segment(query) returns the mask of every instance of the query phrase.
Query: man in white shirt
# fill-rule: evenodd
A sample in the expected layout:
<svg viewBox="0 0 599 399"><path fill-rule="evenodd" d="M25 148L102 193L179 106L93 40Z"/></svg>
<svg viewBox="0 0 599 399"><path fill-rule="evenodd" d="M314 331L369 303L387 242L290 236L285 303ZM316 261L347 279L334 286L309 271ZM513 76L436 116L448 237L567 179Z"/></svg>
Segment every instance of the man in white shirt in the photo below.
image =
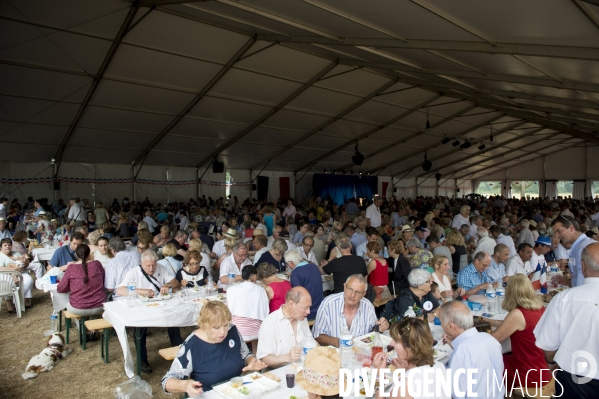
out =
<svg viewBox="0 0 599 399"><path fill-rule="evenodd" d="M237 239L238 234L236 230L231 228L229 228L221 237L222 239L216 242L213 246L212 250L212 254L214 254L214 256L210 256L216 259L217 259L221 256L226 253L226 249L224 246L225 240L224 242L225 237L229 237L235 239Z"/></svg>
<svg viewBox="0 0 599 399"><path fill-rule="evenodd" d="M71 198L70 203L70 209L67 217L69 222L71 221L75 221L75 226L78 227L85 221L85 213L81 205L78 203L76 198Z"/></svg>
<svg viewBox="0 0 599 399"><path fill-rule="evenodd" d="M248 251L246 246L240 243L233 247L233 253L223 260L220 266L219 283L220 281L221 286L229 284L229 275L235 275L234 280L236 281L242 281L241 270L248 265L252 265L252 262L248 258Z"/></svg>
<svg viewBox="0 0 599 399"><path fill-rule="evenodd" d="M152 233L153 234L157 226L158 226L156 222L153 217L152 212L148 210L147 212L146 210L145 216L143 220L145 222L148 224L148 228L151 234Z"/></svg>
<svg viewBox="0 0 599 399"><path fill-rule="evenodd" d="M597 309L599 302L599 243L591 243L582 250L582 273L584 277L584 281L582 285L560 293L553 298L534 330L534 334L536 338L536 346L543 350L550 370L561 369L554 374L556 381L556 388L555 397L570 398L596 398L599 391L599 369L596 364L599 359L599 313Z"/></svg>
<svg viewBox="0 0 599 399"><path fill-rule="evenodd" d="M541 269L547 266L546 260L544 256L551 250L551 239L546 236L539 236L539 238L535 241L535 245L532 253L530 262L532 270L535 271L539 265Z"/></svg>
<svg viewBox="0 0 599 399"><path fill-rule="evenodd" d="M380 207L382 203L382 198L378 196L374 196L373 202L366 210L366 221L368 226L372 227L377 228L381 226L381 220Z"/></svg>
<svg viewBox="0 0 599 399"><path fill-rule="evenodd" d="M8 204L8 200L6 197L2 197L1 199L0 197L0 218L6 219L7 215L6 214Z"/></svg>
<svg viewBox="0 0 599 399"><path fill-rule="evenodd" d="M298 249L302 258L307 261L316 265L318 265L318 263L314 254L313 250L314 244L314 240L313 238L308 236L303 239L302 244Z"/></svg>
<svg viewBox="0 0 599 399"><path fill-rule="evenodd" d="M461 228L461 226L465 224L469 226L470 224L469 216L471 208L467 205L463 205L460 209L460 213L454 216L452 223L452 228L457 231Z"/></svg>
<svg viewBox="0 0 599 399"><path fill-rule="evenodd" d="M311 335L307 319L309 314L312 301L309 293L305 288L297 286L286 293L286 302L280 308L269 315L264 319L260 327L258 338L258 347L256 355L257 359L261 360L270 367L277 367L284 364L299 361L302 349L301 344L305 339Z"/></svg>
<svg viewBox="0 0 599 399"><path fill-rule="evenodd" d="M524 274L531 278L533 273L535 269L531 266L530 262L533 252L532 247L527 243L522 243L518 248L518 254L508 259L506 263L506 276L512 276L518 273Z"/></svg>
<svg viewBox="0 0 599 399"><path fill-rule="evenodd" d="M452 399L472 397L485 398L504 398L505 386L501 385L501 389L497 387L496 381L502 382L504 368L501 344L489 334L478 332L474 326L472 311L465 305L458 301L450 301L442 305L438 313L444 333L444 340L454 349L450 356L448 369L452 372ZM475 369L472 380L474 386L468 386L467 372ZM475 396L467 396L468 391L474 392Z"/></svg>
<svg viewBox="0 0 599 399"><path fill-rule="evenodd" d="M280 234L283 229L283 227L279 225L276 225L273 229L273 235L267 238L267 247L270 248L271 248L274 242L274 240L278 239Z"/></svg>
<svg viewBox="0 0 599 399"><path fill-rule="evenodd" d="M478 228L482 226L482 219L479 215L475 215L470 218L469 234L471 237L475 237L477 233Z"/></svg>
<svg viewBox="0 0 599 399"><path fill-rule="evenodd" d="M517 253L513 239L509 236L505 236L502 232L501 227L496 225L492 225L494 226L490 226L489 230L492 236L495 240L497 244L504 244L509 248L510 252L510 257L517 255Z"/></svg>
<svg viewBox="0 0 599 399"><path fill-rule="evenodd" d="M289 200L288 198L288 204L286 208L284 210L282 215L283 221L286 225L286 221L288 217L295 218L296 213L296 209L294 205L294 201L291 197Z"/></svg>
<svg viewBox="0 0 599 399"><path fill-rule="evenodd" d="M533 246L535 241L534 237L532 233L529 228L530 224L530 223L527 219L523 219L520 221L520 225L521 229L518 234L518 237L515 244L517 247L522 243L527 243Z"/></svg>
<svg viewBox="0 0 599 399"><path fill-rule="evenodd" d="M495 240L488 235L487 229L481 226L477 228L476 233L480 238L478 241L477 247L473 253L475 254L479 252L483 251L489 254L493 254L494 249L497 244Z"/></svg>
<svg viewBox="0 0 599 399"><path fill-rule="evenodd" d="M141 256L141 266L130 269L126 274L116 290L116 293L121 297L127 297L129 283L134 282L136 287L135 294L151 297L161 294L168 294L170 289L177 289L180 285L173 275L163 266L157 263L159 257L151 250L146 250ZM141 370L146 373L153 373L152 369L148 361L146 344L147 328L140 328L140 340ZM168 333L171 345L176 346L180 345L183 341L178 327L168 327Z"/></svg>

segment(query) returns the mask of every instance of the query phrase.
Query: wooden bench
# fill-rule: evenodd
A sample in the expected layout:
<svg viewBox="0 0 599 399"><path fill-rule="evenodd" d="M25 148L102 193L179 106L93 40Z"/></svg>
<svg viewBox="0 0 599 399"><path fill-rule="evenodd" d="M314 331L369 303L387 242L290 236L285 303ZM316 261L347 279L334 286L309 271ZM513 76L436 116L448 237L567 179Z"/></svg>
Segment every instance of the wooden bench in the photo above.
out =
<svg viewBox="0 0 599 399"><path fill-rule="evenodd" d="M87 330L94 330L100 332L101 341L100 344L101 357L105 363L109 363L109 345L110 333L112 326L108 321L102 318L97 319L89 320L83 322Z"/></svg>
<svg viewBox="0 0 599 399"><path fill-rule="evenodd" d="M174 360L177 356L178 350L179 350L179 346L175 346L173 347L161 349L159 351L160 356L164 358L165 360L170 361Z"/></svg>

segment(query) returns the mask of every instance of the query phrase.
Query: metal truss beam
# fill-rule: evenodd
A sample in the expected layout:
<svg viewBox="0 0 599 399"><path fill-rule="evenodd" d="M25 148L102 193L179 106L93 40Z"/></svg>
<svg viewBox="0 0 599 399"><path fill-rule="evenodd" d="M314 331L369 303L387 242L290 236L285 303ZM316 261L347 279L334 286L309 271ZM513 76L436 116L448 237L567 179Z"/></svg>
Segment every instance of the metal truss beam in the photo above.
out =
<svg viewBox="0 0 599 399"><path fill-rule="evenodd" d="M442 97L440 93L423 102L381 125L374 128L352 140L330 151L314 160L311 161L295 171L295 173L312 166L318 162L328 157L349 146L358 142L387 127L408 116L429 104L429 103L433 102Z"/></svg>
<svg viewBox="0 0 599 399"><path fill-rule="evenodd" d="M490 146L483 150L479 150L476 154L469 154L457 160L450 162L438 167L433 167L434 170L440 171L444 168L460 163L477 156L480 156L488 152L507 146L507 145L531 136L546 129L545 127L540 127L542 128L535 129L525 134L500 143L496 146ZM432 162L446 157L450 155L455 154L455 151L452 151L436 158L428 159ZM429 172L416 176L420 178L424 176ZM511 130L518 126L510 127L510 131ZM509 149L512 150L517 150L515 149Z"/></svg>
<svg viewBox="0 0 599 399"><path fill-rule="evenodd" d="M198 169L203 166L226 149L250 132L263 123L269 118L288 104L329 72L338 65L335 61L328 65L309 81L305 83L275 107L230 140L221 146L200 162L197 166Z"/></svg>
<svg viewBox="0 0 599 399"><path fill-rule="evenodd" d="M94 79L75 116L61 142L54 157L56 164L54 178L58 175L60 166L65 148L75 128L100 82L129 28L139 8L139 1L137 0L131 5L128 13L123 22Z"/></svg>
<svg viewBox="0 0 599 399"><path fill-rule="evenodd" d="M341 112L334 117L326 121L299 138L279 150L251 168L251 170L256 170L263 164L270 161L305 140L316 134L342 118L348 114L396 84L397 80L391 80L370 94L351 106Z"/></svg>
<svg viewBox="0 0 599 399"><path fill-rule="evenodd" d="M255 42L255 38L251 37L234 55L204 87L181 111L141 153L136 158L133 163L133 166L137 165L144 160L152 149L167 135L169 131L181 121L184 117L216 84L233 66L247 51ZM140 168L139 166L137 173L139 173Z"/></svg>
<svg viewBox="0 0 599 399"><path fill-rule="evenodd" d="M386 145L382 148L372 153L365 156L364 160L368 159L377 155L406 142L412 139L421 135L423 131L419 131L409 136L395 142L390 145ZM471 105L466 108L455 113L431 125L431 130L462 115L477 107L476 105ZM337 171L344 170L352 166L354 164L348 164L339 169L338 167Z"/></svg>

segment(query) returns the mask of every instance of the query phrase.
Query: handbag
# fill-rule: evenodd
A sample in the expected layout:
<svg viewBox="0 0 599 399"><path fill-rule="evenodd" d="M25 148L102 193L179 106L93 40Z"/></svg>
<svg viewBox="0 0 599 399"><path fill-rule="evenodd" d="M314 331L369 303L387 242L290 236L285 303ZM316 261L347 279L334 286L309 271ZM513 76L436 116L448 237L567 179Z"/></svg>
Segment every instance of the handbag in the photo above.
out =
<svg viewBox="0 0 599 399"><path fill-rule="evenodd" d="M76 220L79 216L81 213L81 206L78 214L74 219L73 219L69 222L69 226L74 227L76 224Z"/></svg>

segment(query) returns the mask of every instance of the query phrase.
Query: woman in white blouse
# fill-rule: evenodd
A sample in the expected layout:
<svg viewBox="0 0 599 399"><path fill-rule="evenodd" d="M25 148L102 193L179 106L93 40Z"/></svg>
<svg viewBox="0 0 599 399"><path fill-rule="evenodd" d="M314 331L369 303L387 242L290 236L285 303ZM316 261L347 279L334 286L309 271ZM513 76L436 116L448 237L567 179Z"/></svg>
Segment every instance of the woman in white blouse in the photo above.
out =
<svg viewBox="0 0 599 399"><path fill-rule="evenodd" d="M434 269L432 276L434 281L438 284L442 299L445 301L450 301L460 296L466 295L463 288L459 288L455 291L452 290L451 281L449 277L450 266L448 258L444 255L438 254L431 259L430 264Z"/></svg>

